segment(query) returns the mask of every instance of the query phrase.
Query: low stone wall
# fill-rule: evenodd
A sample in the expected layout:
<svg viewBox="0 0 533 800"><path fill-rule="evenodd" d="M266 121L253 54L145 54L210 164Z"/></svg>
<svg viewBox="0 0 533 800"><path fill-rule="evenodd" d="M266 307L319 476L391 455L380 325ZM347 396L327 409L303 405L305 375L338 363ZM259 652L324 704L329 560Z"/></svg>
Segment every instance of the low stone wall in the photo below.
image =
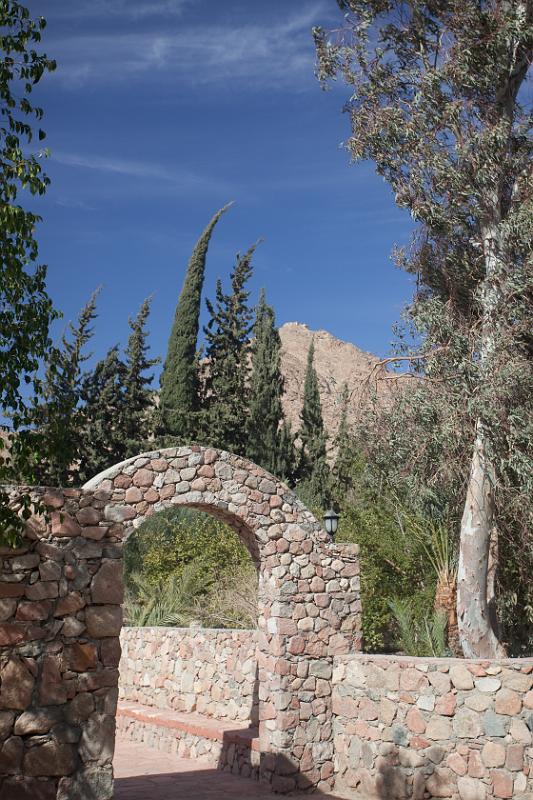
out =
<svg viewBox="0 0 533 800"><path fill-rule="evenodd" d="M133 712L120 703L117 718L117 734L123 739L140 743L157 750L192 759L200 758L208 762L218 769L246 777L258 778L260 758L257 730L233 729L226 730L217 722L218 730L193 715L183 715L180 725L173 724L172 715L167 712L154 712L161 715L161 719L146 713L147 709L135 707Z"/></svg>
<svg viewBox="0 0 533 800"><path fill-rule="evenodd" d="M487 800L491 798L512 798L516 800L533 800L533 660L511 660L494 662L450 659L419 659L396 657L354 655L337 657L332 681L336 788L354 798L389 800L433 798L452 798L456 800Z"/></svg>
<svg viewBox="0 0 533 800"><path fill-rule="evenodd" d="M121 634L122 653L119 686L121 700L137 702L147 706L184 712L194 712L221 720L258 721L258 692L256 684L256 632L245 630L224 630L193 628L124 628Z"/></svg>

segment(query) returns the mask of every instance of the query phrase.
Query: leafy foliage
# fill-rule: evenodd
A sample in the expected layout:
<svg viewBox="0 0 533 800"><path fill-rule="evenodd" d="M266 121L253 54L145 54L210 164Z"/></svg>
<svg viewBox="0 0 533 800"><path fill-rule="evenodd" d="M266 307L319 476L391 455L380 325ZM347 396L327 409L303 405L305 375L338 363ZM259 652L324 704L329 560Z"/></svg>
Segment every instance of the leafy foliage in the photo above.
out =
<svg viewBox="0 0 533 800"><path fill-rule="evenodd" d="M195 612L200 599L205 590L205 585L199 570L195 565L188 565L179 574L172 574L154 583L148 581L139 574L130 575L124 606L125 623L131 626L148 627L163 626L161 627L184 626L195 620Z"/></svg>
<svg viewBox="0 0 533 800"><path fill-rule="evenodd" d="M81 453L81 413L79 407L82 395L83 377L82 366L89 356L84 351L93 334L92 323L96 317L96 300L98 292L95 292L80 313L76 324L69 323L68 334L63 335L60 346L51 348L47 361L46 375L42 391L43 400L34 408L33 421L45 444L37 456L38 461L37 468L40 480L44 485L61 486L68 484L73 476Z"/></svg>
<svg viewBox="0 0 533 800"><path fill-rule="evenodd" d="M469 0L459 4L370 0L338 0L346 14L344 28L331 35L315 30L321 80L343 76L351 94L346 107L352 130L347 145L354 159L371 159L392 188L399 206L406 208L420 225L410 250L397 252L398 265L416 277L417 291L408 311L396 354L412 364L413 386L389 409L383 409L364 435L368 460L377 481L389 480L416 503L452 522L463 532L474 524L476 536L462 536L460 551L465 579L459 582L463 645L470 652L482 643L492 652L499 647L493 628L485 614L488 589L484 582L493 530L500 531L498 594L505 636L513 652L533 645L532 621L508 617L509 607L532 606L531 585L533 509L531 487L533 469L531 395L533 388L531 234L532 201L530 167L533 144L530 96L523 88L533 59L533 20L529 2L499 4Z"/></svg>
<svg viewBox="0 0 533 800"><path fill-rule="evenodd" d="M25 210L19 202L20 191L28 191L32 195L43 195L49 183L37 155L25 149L33 140L35 131L28 118L40 123L43 116L42 109L32 104L29 98L35 86L45 74L55 69L55 62L36 50L46 24L42 17L32 20L26 7L13 0L4 0L0 6L0 400L3 413L9 417L14 436L8 436L10 456L5 453L5 440L0 436L0 485L12 479L12 462L17 462L29 480L33 479L33 445L36 439L26 430L30 414L23 387L30 386L36 394L41 389L36 374L40 361L50 346L49 325L57 316L45 286L46 266L36 264L39 252L34 230L41 219L35 213ZM21 519L9 507L7 494L0 492L0 542L12 545L17 542L21 527ZM30 498L24 497L21 517L27 517L31 512ZM45 132L38 126L37 137L40 142L45 138Z"/></svg>
<svg viewBox="0 0 533 800"><path fill-rule="evenodd" d="M361 590L363 638L365 650L372 652L389 651L395 648L395 625L390 603L391 599L410 600L414 618L420 621L428 617L432 612L435 597L436 577L426 555L424 543L413 534L411 526L402 521L402 509L396 498L387 497L373 487L364 485L364 462L358 464L359 476L354 497L342 510L337 540L342 541L354 541L360 545L361 575Z"/></svg>
<svg viewBox="0 0 533 800"><path fill-rule="evenodd" d="M84 482L108 467L124 459L126 452L124 429L125 403L123 388L126 366L121 362L118 345L109 350L105 358L97 363L93 370L84 375L79 396L84 405L78 412L77 416L80 421L80 430L79 465L76 477L80 482Z"/></svg>
<svg viewBox="0 0 533 800"><path fill-rule="evenodd" d="M151 297L143 301L136 318L128 320L131 331L125 353L124 396L124 412L120 427L125 440L125 454L129 457L145 449L145 443L152 437L154 421L154 411L153 407L154 395L151 385L153 380L153 375L146 375L147 371L160 362L159 358L148 358L147 332L146 325L150 311Z"/></svg>
<svg viewBox="0 0 533 800"><path fill-rule="evenodd" d="M396 599L389 603L398 627L398 641L402 651L407 655L418 656L443 657L450 654L446 644L446 632L447 620L446 613L442 611L434 611L431 617L425 617L421 619L416 619L410 599Z"/></svg>
<svg viewBox="0 0 533 800"><path fill-rule="evenodd" d="M125 550L125 570L126 580L132 573L139 573L150 583L155 584L170 574L179 574L186 565L193 563L201 570L206 590L213 580L218 577L227 569L243 564L251 563L250 555L234 531L217 518L189 509L167 509L147 519L132 535L128 541Z"/></svg>
<svg viewBox="0 0 533 800"><path fill-rule="evenodd" d="M323 421L317 374L314 365L314 342L312 341L309 348L304 383L304 396L301 414L301 425L298 435L301 441L297 470L298 482L298 492L302 499L310 505L325 508L330 504L330 473L326 458L326 443L327 439Z"/></svg>
<svg viewBox="0 0 533 800"><path fill-rule="evenodd" d="M289 478L293 470L292 436L284 424L281 400L283 391L283 377L281 373L281 340L275 324L274 310L266 303L265 294L263 289L258 303L253 331L255 336L251 347L252 355L252 365L250 382L249 409L247 420L247 454L250 459L270 472L283 478Z"/></svg>
<svg viewBox="0 0 533 800"><path fill-rule="evenodd" d="M168 509L146 520L128 540L125 550L125 576L127 591L127 611L130 624L143 625L185 625L194 620L210 626L231 627L249 627L255 625L257 617L257 572L249 553L234 531L215 517L188 509Z"/></svg>
<svg viewBox="0 0 533 800"><path fill-rule="evenodd" d="M247 425L249 394L249 339L253 314L248 305L249 292L244 288L252 274L251 260L257 245L252 245L244 255L237 254L236 264L230 277L231 291L228 295L223 292L221 280L217 280L215 304L207 299L207 307L211 317L204 330L207 346L202 405L203 413L203 440L231 452L245 453L247 443Z"/></svg>

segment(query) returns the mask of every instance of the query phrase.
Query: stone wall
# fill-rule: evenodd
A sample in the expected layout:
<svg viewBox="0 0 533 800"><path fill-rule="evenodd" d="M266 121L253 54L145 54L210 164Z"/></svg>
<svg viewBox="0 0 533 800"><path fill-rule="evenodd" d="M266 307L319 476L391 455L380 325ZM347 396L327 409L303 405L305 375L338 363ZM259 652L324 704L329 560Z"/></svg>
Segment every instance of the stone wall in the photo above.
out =
<svg viewBox="0 0 533 800"><path fill-rule="evenodd" d="M36 519L28 526L23 547L17 551L3 549L0 554L0 800L108 800L113 796L112 773L120 648L117 636L121 628L122 574L120 532L113 523L102 521L104 502L96 497L85 497L77 490L54 491L32 490L35 499L44 497L51 514L49 523ZM16 505L17 489L10 494Z"/></svg>
<svg viewBox="0 0 533 800"><path fill-rule="evenodd" d="M356 655L338 657L332 680L333 698L336 787L354 798L393 800L408 798L452 798L456 800L487 800L491 798L512 798L516 800L533 800L533 660L512 660L495 662L447 659L424 659Z"/></svg>
<svg viewBox="0 0 533 800"><path fill-rule="evenodd" d="M221 720L258 721L258 689L256 683L256 632L243 630L221 630L194 628L124 628L121 635L122 655L120 666L120 699L158 708L186 712L194 712Z"/></svg>
<svg viewBox="0 0 533 800"><path fill-rule="evenodd" d="M45 495L51 518L30 520L21 552L3 552L0 580L0 800L109 800L112 795L112 765L120 651L119 636L122 620L122 541L148 516L172 505L197 508L225 520L241 537L257 564L259 578L257 652L260 776L281 793L300 788L331 789L334 771L331 720L331 674L335 656L355 651L360 643L359 565L356 546L335 544L310 512L286 485L245 459L216 449L194 445L140 454L101 473L79 490L28 490L40 497ZM11 501L16 507L21 489L11 491Z"/></svg>

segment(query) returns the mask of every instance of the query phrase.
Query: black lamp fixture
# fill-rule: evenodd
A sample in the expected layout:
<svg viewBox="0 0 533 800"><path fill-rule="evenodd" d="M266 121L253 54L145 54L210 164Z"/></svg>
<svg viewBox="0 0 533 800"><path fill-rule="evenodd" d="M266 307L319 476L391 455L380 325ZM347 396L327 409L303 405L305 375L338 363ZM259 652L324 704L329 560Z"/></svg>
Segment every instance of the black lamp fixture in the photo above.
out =
<svg viewBox="0 0 533 800"><path fill-rule="evenodd" d="M334 539L338 528L339 516L334 509L330 508L324 515L323 519L326 531Z"/></svg>

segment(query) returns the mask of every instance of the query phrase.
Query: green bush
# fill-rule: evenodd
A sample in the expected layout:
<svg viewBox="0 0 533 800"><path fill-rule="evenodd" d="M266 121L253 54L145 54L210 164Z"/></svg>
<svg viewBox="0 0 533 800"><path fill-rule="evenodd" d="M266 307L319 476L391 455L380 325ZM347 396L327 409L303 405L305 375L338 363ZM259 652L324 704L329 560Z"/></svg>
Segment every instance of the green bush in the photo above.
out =
<svg viewBox="0 0 533 800"><path fill-rule="evenodd" d="M249 553L236 532L220 520L207 514L190 509L168 509L148 519L132 534L125 547L125 577L126 595L125 612L128 624L143 626L183 626L195 620L207 626L228 627L250 627L255 624L257 608L257 573Z"/></svg>
<svg viewBox="0 0 533 800"><path fill-rule="evenodd" d="M342 511L337 540L356 542L360 545L362 620L364 649L369 652L387 652L402 646L397 637L398 631L391 605L392 600L409 600L414 621L422 621L433 613L436 584L436 576L422 539L413 532L408 520L413 518L404 514L397 500L384 497L379 498L371 494L362 493L357 500L353 499Z"/></svg>

